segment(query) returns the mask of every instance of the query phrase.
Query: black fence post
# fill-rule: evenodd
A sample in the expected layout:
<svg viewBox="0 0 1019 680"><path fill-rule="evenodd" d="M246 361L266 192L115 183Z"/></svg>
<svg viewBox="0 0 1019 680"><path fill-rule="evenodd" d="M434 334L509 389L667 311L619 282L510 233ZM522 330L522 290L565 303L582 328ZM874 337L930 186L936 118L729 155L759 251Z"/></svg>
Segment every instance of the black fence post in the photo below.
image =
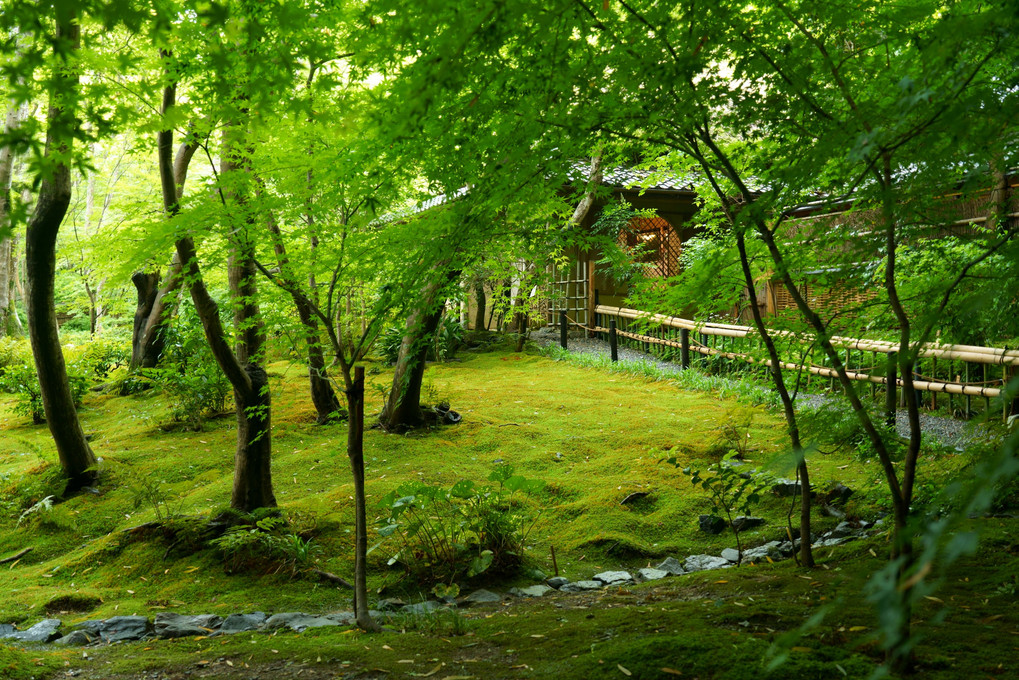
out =
<svg viewBox="0 0 1019 680"><path fill-rule="evenodd" d="M897 353L891 351L887 356L885 410L885 414L886 424L891 427L895 427L896 421L897 397L896 393L897 389Z"/></svg>
<svg viewBox="0 0 1019 680"><path fill-rule="evenodd" d="M596 310L594 316L594 320L593 327L597 328L601 327L601 316ZM595 288L594 293L594 300L595 310L600 303L599 296L599 290ZM600 339L604 339L602 334L594 331L593 336Z"/></svg>
<svg viewBox="0 0 1019 680"><path fill-rule="evenodd" d="M690 366L690 336L689 329L680 329L681 348L681 352L680 356L681 360L681 367L687 370Z"/></svg>
<svg viewBox="0 0 1019 680"><path fill-rule="evenodd" d="M615 318L609 319L609 338L611 361L614 362L618 361L617 334Z"/></svg>
<svg viewBox="0 0 1019 680"><path fill-rule="evenodd" d="M567 318L567 314L566 310L560 310L559 316L560 334L560 344L562 349L567 349L568 339L567 335L568 331Z"/></svg>

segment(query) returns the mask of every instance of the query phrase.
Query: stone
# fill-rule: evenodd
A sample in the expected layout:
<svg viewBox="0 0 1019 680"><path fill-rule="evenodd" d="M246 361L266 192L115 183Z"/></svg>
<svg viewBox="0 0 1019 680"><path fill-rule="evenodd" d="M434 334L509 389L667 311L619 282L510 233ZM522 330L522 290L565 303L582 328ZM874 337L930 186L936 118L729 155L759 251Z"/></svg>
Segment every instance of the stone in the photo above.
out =
<svg viewBox="0 0 1019 680"><path fill-rule="evenodd" d="M700 515L699 520L699 529L703 532L716 535L721 533L726 529L726 521L720 517L713 515Z"/></svg>
<svg viewBox="0 0 1019 680"><path fill-rule="evenodd" d="M725 559L729 562L734 564L740 562L740 553L738 550L731 548L727 548L722 550L721 557Z"/></svg>
<svg viewBox="0 0 1019 680"><path fill-rule="evenodd" d="M632 504L649 496L648 492L639 491L631 493L624 498L620 501L620 505L627 505Z"/></svg>
<svg viewBox="0 0 1019 680"><path fill-rule="evenodd" d="M763 526L766 522L765 518L748 516L740 516L733 519L732 526L735 531L739 532L756 528Z"/></svg>
<svg viewBox="0 0 1019 680"><path fill-rule="evenodd" d="M777 541L772 541L760 546L743 551L743 557L744 561L762 561L769 557L775 560L782 559L783 555L780 549L781 542Z"/></svg>
<svg viewBox="0 0 1019 680"><path fill-rule="evenodd" d="M686 558L684 562L684 567L686 571L691 572L706 570L711 570L730 567L731 564L726 558L708 555L694 555Z"/></svg>
<svg viewBox="0 0 1019 680"><path fill-rule="evenodd" d="M223 620L220 616L211 614L199 615L184 615L171 612L161 612L156 615L154 622L154 631L157 636L164 639L170 639L174 638L204 636L214 632L221 626Z"/></svg>
<svg viewBox="0 0 1019 680"><path fill-rule="evenodd" d="M59 630L62 622L58 619L45 619L25 630L15 632L6 636L6 638L21 642L38 643L44 643L53 641L61 637Z"/></svg>
<svg viewBox="0 0 1019 680"><path fill-rule="evenodd" d="M78 630L73 631L67 635L54 641L54 644L68 646L85 646L99 639L98 636L93 636L84 630Z"/></svg>
<svg viewBox="0 0 1019 680"><path fill-rule="evenodd" d="M592 579L603 583L608 586L615 585L620 585L632 583L633 579L630 573L625 571L607 571L595 575Z"/></svg>
<svg viewBox="0 0 1019 680"><path fill-rule="evenodd" d="M824 513L830 516L840 520L844 520L847 516L845 512L833 506L829 505L823 505L822 509Z"/></svg>
<svg viewBox="0 0 1019 680"><path fill-rule="evenodd" d="M831 531L826 534L824 538L841 538L852 535L854 532L854 527L848 522L844 521L839 524Z"/></svg>
<svg viewBox="0 0 1019 680"><path fill-rule="evenodd" d="M795 549L793 545L789 540L779 542L778 549L782 556L788 556L792 555ZM797 538L797 543L799 542Z"/></svg>
<svg viewBox="0 0 1019 680"><path fill-rule="evenodd" d="M478 604L491 604L501 602L502 597L496 593L483 589L478 589L463 599L462 603L468 606Z"/></svg>
<svg viewBox="0 0 1019 680"><path fill-rule="evenodd" d="M284 628L288 628L296 632L301 632L310 628L316 628L341 625L329 618L310 615L303 613L281 613L269 617L265 622L263 628L267 630L274 630Z"/></svg>
<svg viewBox="0 0 1019 680"><path fill-rule="evenodd" d="M400 610L408 604L404 601L398 598L388 598L381 600L378 604L379 611L387 612Z"/></svg>
<svg viewBox="0 0 1019 680"><path fill-rule="evenodd" d="M552 577L545 580L545 583L551 587L557 589L569 582L567 578L560 576Z"/></svg>
<svg viewBox="0 0 1019 680"><path fill-rule="evenodd" d="M518 597L542 597L549 592L555 590L549 586L541 584L531 586L522 588L512 588L508 591L510 595Z"/></svg>
<svg viewBox="0 0 1019 680"><path fill-rule="evenodd" d="M418 603L406 605L401 611L401 613L408 614L427 614L441 608L440 602L430 600Z"/></svg>
<svg viewBox="0 0 1019 680"><path fill-rule="evenodd" d="M8 624L0 624L0 639L8 638L12 635L17 632L15 626Z"/></svg>
<svg viewBox="0 0 1019 680"><path fill-rule="evenodd" d="M151 631L150 622L145 616L116 616L101 622L98 631L101 638L104 642L110 643L141 640L149 635ZM88 630L83 625L81 629Z"/></svg>
<svg viewBox="0 0 1019 680"><path fill-rule="evenodd" d="M559 588L561 592L580 592L600 589L604 587L604 584L600 582L591 580L583 580L575 582L568 583Z"/></svg>
<svg viewBox="0 0 1019 680"><path fill-rule="evenodd" d="M354 625L356 621L356 615L350 611L341 611L327 614L322 617L339 625L343 626ZM380 612L374 612L375 616ZM372 614L370 611L370 617Z"/></svg>
<svg viewBox="0 0 1019 680"><path fill-rule="evenodd" d="M680 575L686 572L685 571L681 563L676 559L672 557L668 557L659 564L656 569L667 572L672 575Z"/></svg>
<svg viewBox="0 0 1019 680"><path fill-rule="evenodd" d="M801 485L797 482L793 480L783 479L777 479L771 488L771 491L776 495L780 497L789 497L800 493Z"/></svg>
<svg viewBox="0 0 1019 680"><path fill-rule="evenodd" d="M845 537L836 537L819 540L813 544L815 548L833 547L856 539L858 537L852 536L847 536Z"/></svg>
<svg viewBox="0 0 1019 680"><path fill-rule="evenodd" d="M266 622L268 616L263 612L255 612L250 614L245 614L237 613L228 615L223 621L218 630L224 634L231 634L256 630Z"/></svg>
<svg viewBox="0 0 1019 680"><path fill-rule="evenodd" d="M663 570L651 568L643 568L638 571L639 575L643 581L648 581L659 580L670 575L670 572Z"/></svg>
<svg viewBox="0 0 1019 680"><path fill-rule="evenodd" d="M825 490L821 499L821 502L826 505L840 505L845 504L848 499L853 495L854 491L843 484L838 483L833 486Z"/></svg>

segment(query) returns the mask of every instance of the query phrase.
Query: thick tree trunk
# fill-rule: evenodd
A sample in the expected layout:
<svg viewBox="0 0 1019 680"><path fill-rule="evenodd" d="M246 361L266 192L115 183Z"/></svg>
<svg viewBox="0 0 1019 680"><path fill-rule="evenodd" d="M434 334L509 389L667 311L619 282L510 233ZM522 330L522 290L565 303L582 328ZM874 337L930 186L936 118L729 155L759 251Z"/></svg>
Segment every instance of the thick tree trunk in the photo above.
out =
<svg viewBox="0 0 1019 680"><path fill-rule="evenodd" d="M381 425L388 431L402 431L419 427L424 423L420 404L420 393L429 347L440 322L445 307L443 296L447 286L459 277L460 271L452 271L425 285L422 292L420 306L411 313L407 321L394 372L392 388L380 418Z"/></svg>
<svg viewBox="0 0 1019 680"><path fill-rule="evenodd" d="M57 161L43 177L36 206L27 228L26 240L27 298L29 333L47 421L54 440L61 465L68 478L68 491L73 491L92 482L97 460L86 440L78 419L68 380L58 332L54 304L55 250L57 235L71 198L71 170L65 161ZM46 148L46 156L51 159L55 156L69 156L77 124L75 120L75 103L78 87L78 76L68 68L55 73L51 93ZM79 44L79 27L73 19L58 12L56 32L57 43L70 43L71 52L77 51Z"/></svg>
<svg viewBox="0 0 1019 680"><path fill-rule="evenodd" d="M264 337L255 300L254 278L240 279L240 291L251 297L240 302L236 308L255 314L254 318L239 316L239 355L235 356L227 340L220 318L218 306L209 293L202 276L193 239L187 235L176 242L177 255L189 285L191 296L213 355L234 389L238 429L231 508L248 512L261 507L276 507L276 500L272 490L271 467L271 404L266 372L254 361L260 356ZM158 162L164 206L168 215L176 215L178 198L171 155L172 129L159 131L157 141ZM162 111L164 115L175 105L175 86L171 84L164 89ZM225 148L222 156L227 159L235 149ZM252 254L241 247L242 258ZM238 230L243 231L249 226L245 220ZM239 172L236 165L229 165L226 169ZM168 60L171 56L163 51L160 56ZM244 272L246 262L242 259L239 266Z"/></svg>
<svg viewBox="0 0 1019 680"><path fill-rule="evenodd" d="M275 507L277 503L273 491L271 471L271 401L266 372L258 365L248 364L244 369L250 381L250 388L235 389L234 395L236 406L237 430L237 442L231 507L249 512L260 507Z"/></svg>
<svg viewBox="0 0 1019 680"><path fill-rule="evenodd" d="M158 272L147 273L137 272L131 277L138 294L138 303L135 316L132 340L132 354L130 367L132 371L142 368L152 368L156 366L165 348L165 330L173 314L175 295L181 283L179 259L175 254L164 286L159 287L160 276Z"/></svg>
<svg viewBox="0 0 1019 680"><path fill-rule="evenodd" d="M395 367L392 388L383 412L380 417L380 421L386 431L402 431L420 427L424 422L420 405L421 389L428 351L433 337L441 320L444 309L443 305L431 312L417 311L409 317Z"/></svg>

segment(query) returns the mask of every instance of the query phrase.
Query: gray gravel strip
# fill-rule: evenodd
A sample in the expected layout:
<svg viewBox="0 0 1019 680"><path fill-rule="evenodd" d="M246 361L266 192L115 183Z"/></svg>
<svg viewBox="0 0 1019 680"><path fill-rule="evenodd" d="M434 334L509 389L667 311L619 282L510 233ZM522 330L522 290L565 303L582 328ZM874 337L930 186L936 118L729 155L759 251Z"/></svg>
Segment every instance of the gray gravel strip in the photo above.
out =
<svg viewBox="0 0 1019 680"><path fill-rule="evenodd" d="M989 433L981 423L963 421L951 418L920 413L921 429L925 435L932 437L945 446L953 447L960 451L975 442L988 437ZM659 359L652 355L629 347L617 346L617 354L620 361L644 361L652 364L662 371L668 373L678 373L683 370L678 364ZM608 341L571 334L567 342L570 353L600 355L610 355ZM817 408L824 404L838 401L841 397L831 394L810 394L800 393L797 400L801 407ZM540 346L559 345L558 328L547 327L532 332L531 339ZM896 416L896 432L903 437L909 437L908 415L905 409L898 409Z"/></svg>

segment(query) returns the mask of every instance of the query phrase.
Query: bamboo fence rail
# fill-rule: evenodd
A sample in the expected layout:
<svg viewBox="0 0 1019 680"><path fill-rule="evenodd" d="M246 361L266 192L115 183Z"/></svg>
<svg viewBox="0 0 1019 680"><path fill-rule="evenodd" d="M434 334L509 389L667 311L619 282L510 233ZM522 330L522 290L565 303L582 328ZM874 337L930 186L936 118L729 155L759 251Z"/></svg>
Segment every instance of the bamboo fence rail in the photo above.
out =
<svg viewBox="0 0 1019 680"><path fill-rule="evenodd" d="M662 336L668 335L661 330L671 328L686 332L683 340L618 329L614 321L609 329L598 323L582 327L597 333L612 333L635 342L674 348L707 356L715 356L762 366L771 366L770 360L757 358L745 352L724 350L725 339L757 338L756 328L731 324L700 322L627 308L597 305L595 309L596 319L607 317L636 321L659 328ZM1019 350L963 345L929 343L914 348L918 357L932 359L936 368L937 359L965 363L965 383L958 374L954 380L941 380L916 373L913 382L915 390L937 394L965 396L968 410L970 397L982 397L987 401L1001 397L1011 369L1019 366ZM832 344L848 353L856 351L887 355L898 352L898 345L892 342L835 336L831 338ZM833 368L805 363L782 362L782 367L791 370L803 370L814 376L834 379L839 375ZM969 364L1001 367L1002 378L969 382ZM850 370L847 363L847 376L852 380L888 386L889 376L871 374L872 368ZM721 338L722 349L691 341L688 332ZM812 344L816 338L810 335L797 335L788 331L775 331L775 336L795 339L806 344ZM902 378L895 378L892 386L903 385ZM1003 408L1003 417L1007 415L1007 403Z"/></svg>

